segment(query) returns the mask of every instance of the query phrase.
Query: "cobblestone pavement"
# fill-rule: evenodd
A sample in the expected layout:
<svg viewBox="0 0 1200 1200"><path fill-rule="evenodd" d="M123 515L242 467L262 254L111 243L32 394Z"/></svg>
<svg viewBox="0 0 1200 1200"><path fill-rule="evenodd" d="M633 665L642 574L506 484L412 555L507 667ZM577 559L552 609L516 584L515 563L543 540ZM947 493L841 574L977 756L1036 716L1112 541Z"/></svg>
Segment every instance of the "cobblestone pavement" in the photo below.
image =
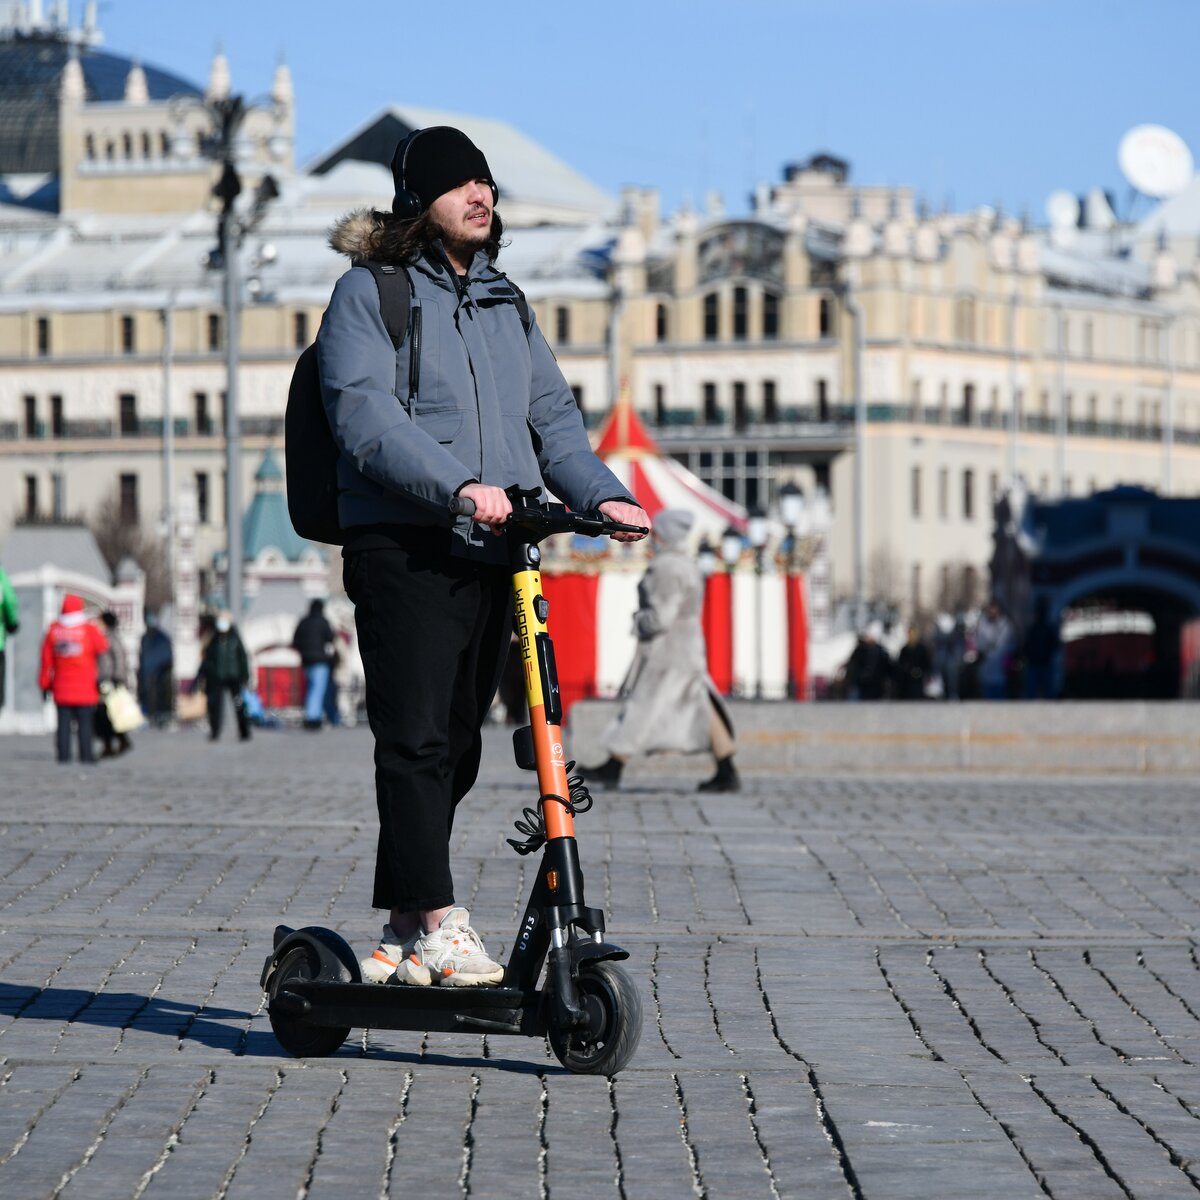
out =
<svg viewBox="0 0 1200 1200"><path fill-rule="evenodd" d="M52 764L48 740L0 738L0 1195L12 1197L531 1197L1079 1198L1182 1197L1200 1194L1200 883L1195 785L1182 781L985 778L816 778L750 775L739 797L697 797L700 762L684 762L676 775L632 769L621 793L603 793L578 828L591 901L602 903L643 991L647 1020L638 1056L615 1081L566 1074L541 1042L513 1037L356 1031L335 1057L300 1061L279 1054L257 982L275 922L330 925L367 950L380 922L367 906L375 835L369 735L362 731L263 731L250 743L209 745L198 731L139 735L133 755L89 770ZM459 892L492 950L510 941L529 869L503 842L529 794L500 730L489 730L484 777L454 835Z"/></svg>

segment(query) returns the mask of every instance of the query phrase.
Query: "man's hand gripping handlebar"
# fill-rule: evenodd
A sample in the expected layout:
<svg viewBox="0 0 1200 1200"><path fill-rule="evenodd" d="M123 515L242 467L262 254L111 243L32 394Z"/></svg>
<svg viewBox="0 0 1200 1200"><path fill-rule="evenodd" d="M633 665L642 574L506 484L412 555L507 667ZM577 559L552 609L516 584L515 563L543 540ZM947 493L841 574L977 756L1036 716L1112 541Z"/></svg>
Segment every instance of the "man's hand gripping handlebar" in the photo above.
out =
<svg viewBox="0 0 1200 1200"><path fill-rule="evenodd" d="M483 485L469 485L465 490L451 500L450 511L455 515L471 516L481 523L495 527L506 524L519 526L524 532L538 535L537 540L556 533L573 533L596 537L609 536L619 541L638 541L649 533L649 519L640 507L620 501L606 501L595 510L570 511L564 505L541 503L537 489L524 490L514 485L500 493L508 500L509 512L496 514L502 507L491 494L500 490ZM487 492L481 499L486 507L482 510L472 496L480 491ZM482 518L481 511L487 511L489 519Z"/></svg>

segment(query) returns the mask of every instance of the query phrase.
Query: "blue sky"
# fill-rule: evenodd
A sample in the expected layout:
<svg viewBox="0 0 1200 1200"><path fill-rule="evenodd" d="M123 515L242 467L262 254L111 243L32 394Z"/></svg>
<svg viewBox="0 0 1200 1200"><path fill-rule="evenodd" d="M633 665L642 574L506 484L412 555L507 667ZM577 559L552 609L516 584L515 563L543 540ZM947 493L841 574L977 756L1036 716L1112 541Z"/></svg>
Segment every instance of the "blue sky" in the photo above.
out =
<svg viewBox="0 0 1200 1200"><path fill-rule="evenodd" d="M1110 188L1123 216L1132 200L1116 166L1119 137L1133 125L1151 121L1175 128L1200 159L1200 110L1194 82L1200 35L1200 0L659 0L535 0L506 4L452 3L445 0L204 0L105 0L99 8L106 49L162 66L202 83L218 42L229 57L235 89L251 96L266 89L281 52L294 74L298 108L297 152L301 162L326 149L388 103L409 103L509 120L612 193L628 182L660 188L666 210L715 188L733 213L742 212L756 180L778 180L784 164L826 149L850 160L854 182L915 187L934 207L994 204L1044 220L1044 199L1054 189Z"/></svg>

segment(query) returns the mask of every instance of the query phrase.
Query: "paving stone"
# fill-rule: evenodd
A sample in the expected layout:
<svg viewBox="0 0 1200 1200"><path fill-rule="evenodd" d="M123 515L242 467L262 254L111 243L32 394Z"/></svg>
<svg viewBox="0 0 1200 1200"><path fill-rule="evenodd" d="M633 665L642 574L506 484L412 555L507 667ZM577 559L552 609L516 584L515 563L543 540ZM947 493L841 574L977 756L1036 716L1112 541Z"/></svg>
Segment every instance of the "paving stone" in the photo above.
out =
<svg viewBox="0 0 1200 1200"><path fill-rule="evenodd" d="M334 1057L301 1062L280 1053L257 984L275 923L326 925L365 948L381 922L368 906L375 828L369 734L359 729L308 737L286 729L213 750L196 731L138 734L137 756L67 780L30 740L1 739L0 850L0 1194L177 1197L550 1194L938 1199L1200 1195L1200 857L1190 780L972 776L818 777L749 769L738 797L698 797L691 774L641 767L578 822L589 902L602 904L644 1001L645 1023L639 1054L616 1081L569 1075L541 1039L356 1029ZM503 845L508 822L530 798L502 729L486 731L484 770L452 839L460 896L490 947L510 944L532 871Z"/></svg>

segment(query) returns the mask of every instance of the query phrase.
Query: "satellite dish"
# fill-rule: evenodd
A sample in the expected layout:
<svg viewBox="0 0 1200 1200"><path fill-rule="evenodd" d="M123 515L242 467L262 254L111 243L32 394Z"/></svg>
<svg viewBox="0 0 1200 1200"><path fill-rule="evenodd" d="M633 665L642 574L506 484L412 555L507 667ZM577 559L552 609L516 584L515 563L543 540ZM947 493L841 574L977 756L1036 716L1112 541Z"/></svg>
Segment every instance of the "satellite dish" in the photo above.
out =
<svg viewBox="0 0 1200 1200"><path fill-rule="evenodd" d="M1076 227L1080 213L1080 205L1076 196L1068 191L1060 190L1052 193L1048 198L1046 204L1046 214L1051 225L1056 230L1070 229Z"/></svg>
<svg viewBox="0 0 1200 1200"><path fill-rule="evenodd" d="M1144 124L1133 128L1124 135L1118 148L1118 161L1123 174L1132 187L1144 195L1161 199L1172 197L1183 191L1192 180L1194 173L1193 156L1181 137L1166 127L1153 124Z"/></svg>

